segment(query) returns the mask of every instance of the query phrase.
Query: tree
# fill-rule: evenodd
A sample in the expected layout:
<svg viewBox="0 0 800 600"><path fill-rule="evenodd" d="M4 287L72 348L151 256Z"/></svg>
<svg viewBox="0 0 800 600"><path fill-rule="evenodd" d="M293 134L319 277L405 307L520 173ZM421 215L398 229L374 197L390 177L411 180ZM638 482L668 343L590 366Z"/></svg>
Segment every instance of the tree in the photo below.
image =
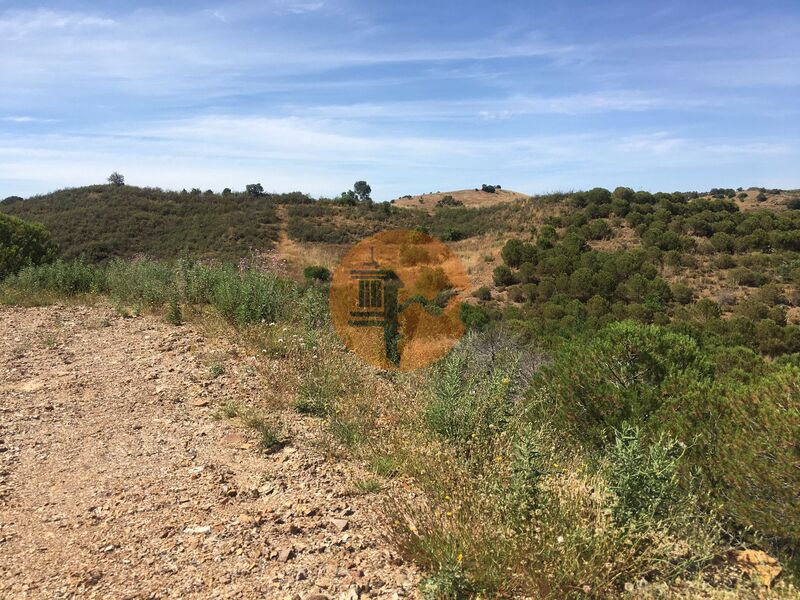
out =
<svg viewBox="0 0 800 600"><path fill-rule="evenodd" d="M125 182L124 181L124 176L116 171L111 173L107 180L111 184L117 186L123 186Z"/></svg>
<svg viewBox="0 0 800 600"><path fill-rule="evenodd" d="M258 183L253 183L255 184L250 184L246 185L246 192L249 196L254 197L258 197L264 195L264 190L262 184Z"/></svg>
<svg viewBox="0 0 800 600"><path fill-rule="evenodd" d="M371 188L366 181L361 180L354 183L353 190L357 197L359 202L371 205L372 201L370 194L371 194Z"/></svg>
<svg viewBox="0 0 800 600"><path fill-rule="evenodd" d="M223 189L222 194L224 196L230 195L232 192L231 188L226 187L226 188Z"/></svg>

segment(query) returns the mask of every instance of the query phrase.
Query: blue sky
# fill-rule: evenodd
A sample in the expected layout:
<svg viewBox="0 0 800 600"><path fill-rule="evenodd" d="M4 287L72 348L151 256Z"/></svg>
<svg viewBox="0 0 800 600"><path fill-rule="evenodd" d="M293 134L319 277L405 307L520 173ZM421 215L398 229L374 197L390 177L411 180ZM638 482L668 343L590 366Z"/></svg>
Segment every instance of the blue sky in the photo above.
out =
<svg viewBox="0 0 800 600"><path fill-rule="evenodd" d="M362 178L370 182L376 199L491 183L528 193L623 185L655 191L700 190L723 186L800 187L800 2L651 2L643 0L608 2L274 0L227 2L0 2L0 197L40 193L63 187L102 182L113 169L123 173L130 184L180 188L243 189L246 183L261 182L267 190L335 195Z"/></svg>

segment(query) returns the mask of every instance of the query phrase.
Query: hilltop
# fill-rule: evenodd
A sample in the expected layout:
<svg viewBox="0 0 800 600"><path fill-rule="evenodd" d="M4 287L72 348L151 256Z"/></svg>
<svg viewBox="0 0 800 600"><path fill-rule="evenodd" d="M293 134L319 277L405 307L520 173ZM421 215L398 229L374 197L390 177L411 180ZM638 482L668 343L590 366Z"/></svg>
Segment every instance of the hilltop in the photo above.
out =
<svg viewBox="0 0 800 600"><path fill-rule="evenodd" d="M455 202L469 208L480 208L523 200L529 197L529 195L514 191L491 186L495 188L493 192L484 191L478 188L441 192L433 192L425 194L404 196L392 201L395 206L406 208L416 208L432 212L442 200L448 196L452 197Z"/></svg>

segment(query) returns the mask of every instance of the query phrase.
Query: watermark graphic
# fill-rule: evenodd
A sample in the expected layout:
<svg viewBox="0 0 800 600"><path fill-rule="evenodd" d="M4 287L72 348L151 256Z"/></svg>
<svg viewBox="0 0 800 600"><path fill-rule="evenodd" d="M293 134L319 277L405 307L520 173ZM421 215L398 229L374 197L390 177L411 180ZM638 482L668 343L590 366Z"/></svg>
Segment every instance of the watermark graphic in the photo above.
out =
<svg viewBox="0 0 800 600"><path fill-rule="evenodd" d="M360 242L345 255L335 272L330 290L331 315L338 334L347 347L369 363L386 369L411 370L425 366L444 356L456 343L464 331L460 318L459 295L468 288L468 278L460 261L448 247L428 234L412 230L397 230L379 233Z"/></svg>

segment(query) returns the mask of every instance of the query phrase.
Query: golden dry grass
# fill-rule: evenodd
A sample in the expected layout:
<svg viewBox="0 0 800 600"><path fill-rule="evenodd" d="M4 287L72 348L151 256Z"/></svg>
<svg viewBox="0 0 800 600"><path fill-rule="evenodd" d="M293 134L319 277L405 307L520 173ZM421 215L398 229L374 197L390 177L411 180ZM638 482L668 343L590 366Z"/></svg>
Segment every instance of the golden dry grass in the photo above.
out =
<svg viewBox="0 0 800 600"><path fill-rule="evenodd" d="M511 202L528 198L527 194L504 189L498 190L494 193L489 193L471 189L439 192L424 194L403 198L399 198L394 201L394 206L421 209L431 213L434 209L437 202L447 195L451 196L456 200L463 202L465 207L478 208L507 202Z"/></svg>

